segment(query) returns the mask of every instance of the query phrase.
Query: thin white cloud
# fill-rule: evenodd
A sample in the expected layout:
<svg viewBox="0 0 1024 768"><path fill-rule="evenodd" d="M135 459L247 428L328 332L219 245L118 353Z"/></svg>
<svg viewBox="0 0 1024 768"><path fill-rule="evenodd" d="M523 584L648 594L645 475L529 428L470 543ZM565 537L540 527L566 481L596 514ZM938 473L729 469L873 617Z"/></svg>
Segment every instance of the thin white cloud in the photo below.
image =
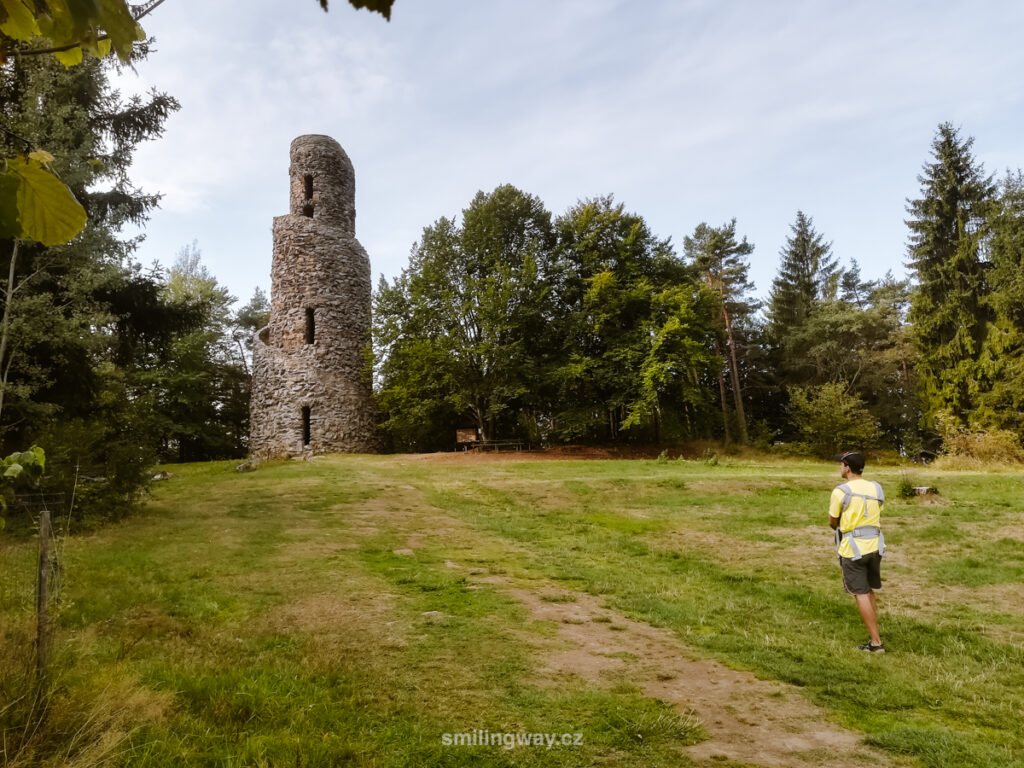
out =
<svg viewBox="0 0 1024 768"><path fill-rule="evenodd" d="M184 110L168 122L166 137L139 150L136 177L145 187L166 193L141 255L168 260L167 253L197 237L213 272L241 296L269 280L270 218L287 210L287 144L299 133L325 132L340 140L356 164L359 237L371 255L374 271L395 274L404 266L410 244L437 216L458 214L476 191L511 181L542 197L557 214L580 197L611 192L649 220L657 233L679 242L700 221L722 222L734 216L757 247L754 272L762 290L770 283L779 249L797 208L806 209L843 257L857 256L868 274L880 273L902 259L905 238L903 200L917 191L915 179L937 122L950 119L978 138L976 149L991 171L1024 164L1021 99L1007 86L1024 66L1016 31L1024 20L1024 6L1008 1L977 4L967 12L953 4L814 1L774 4L742 0L638 3L613 0L463 2L396 0L392 23L338 2L324 15L313 0L255 0L203 6L204 24L195 25L189 3L166 3L155 12L146 28L158 36L158 51L122 84L128 89L156 86L180 98Z"/></svg>

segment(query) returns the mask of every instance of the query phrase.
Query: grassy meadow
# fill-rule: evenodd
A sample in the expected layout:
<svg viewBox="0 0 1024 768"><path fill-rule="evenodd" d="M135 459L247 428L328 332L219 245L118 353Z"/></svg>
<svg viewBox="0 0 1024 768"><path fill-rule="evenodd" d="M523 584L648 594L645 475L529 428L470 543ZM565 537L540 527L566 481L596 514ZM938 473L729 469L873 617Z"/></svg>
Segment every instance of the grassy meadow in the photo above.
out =
<svg viewBox="0 0 1024 768"><path fill-rule="evenodd" d="M567 460L439 455L435 456L337 456L267 464L240 475L234 462L173 466L140 515L63 541L51 686L36 699L25 671L31 664L35 539L7 534L0 541L0 762L10 765L213 766L567 766L758 765L759 759L699 752L720 725L640 684L638 670L656 650L666 660L676 648L742 679L769 681L832 727L853 731L862 753L793 752L792 765L1024 766L1024 474L907 469L912 484L937 486L939 497L898 499L901 469L867 467L887 489L885 587L879 597L885 656L857 653L867 636L841 583L826 521L828 493L840 481L832 464L783 460ZM449 746L442 735L474 731L581 734L580 744L548 747ZM601 632L619 643L600 660ZM670 672L656 674L662 685L687 684Z"/></svg>

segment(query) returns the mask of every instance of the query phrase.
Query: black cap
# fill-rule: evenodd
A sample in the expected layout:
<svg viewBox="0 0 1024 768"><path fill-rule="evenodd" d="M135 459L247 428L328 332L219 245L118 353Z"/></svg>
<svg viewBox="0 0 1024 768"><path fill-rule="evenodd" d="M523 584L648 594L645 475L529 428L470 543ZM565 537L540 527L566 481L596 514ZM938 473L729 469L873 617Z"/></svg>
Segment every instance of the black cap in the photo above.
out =
<svg viewBox="0 0 1024 768"><path fill-rule="evenodd" d="M839 461L846 465L856 474L862 474L866 462L864 456L858 452L853 451L835 455L832 457L832 461Z"/></svg>

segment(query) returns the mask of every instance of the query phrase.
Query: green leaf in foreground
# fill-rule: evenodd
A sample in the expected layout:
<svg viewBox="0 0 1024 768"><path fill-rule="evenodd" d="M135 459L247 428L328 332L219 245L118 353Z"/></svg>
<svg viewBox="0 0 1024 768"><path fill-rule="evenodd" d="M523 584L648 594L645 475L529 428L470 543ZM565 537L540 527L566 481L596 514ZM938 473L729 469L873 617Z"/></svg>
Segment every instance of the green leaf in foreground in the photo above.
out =
<svg viewBox="0 0 1024 768"><path fill-rule="evenodd" d="M29 0L0 0L0 32L15 40L26 41L42 34L56 48L76 46L65 51L55 51L56 58L67 66L80 63L83 53L96 57L105 56L112 46L122 61L129 62L134 42L145 39L145 33L135 19L126 0L47 0L45 5L38 8ZM11 52L7 49L0 49L0 57Z"/></svg>
<svg viewBox="0 0 1024 768"><path fill-rule="evenodd" d="M33 10L25 0L0 0L0 32L17 40L28 40L31 36L39 34L39 29L36 23Z"/></svg>
<svg viewBox="0 0 1024 768"><path fill-rule="evenodd" d="M55 58L66 67L75 66L81 63L83 59L83 54L81 45L64 51L58 51L54 53Z"/></svg>
<svg viewBox="0 0 1024 768"><path fill-rule="evenodd" d="M7 176L16 179L18 183L15 199L16 216L21 230L20 236L35 240L49 247L68 242L84 228L86 221L86 212L67 186L37 160L26 156L7 159ZM4 211L0 216L0 225L6 225L9 217L5 196L10 183L0 181L0 203Z"/></svg>
<svg viewBox="0 0 1024 768"><path fill-rule="evenodd" d="M133 44L137 41L144 40L146 36L142 28L135 20L125 0L101 0L102 11L99 21L107 33L112 44L119 57L123 61L128 61L131 53Z"/></svg>
<svg viewBox="0 0 1024 768"><path fill-rule="evenodd" d="M14 499L14 484L20 480L28 480L33 486L37 484L45 469L45 451L38 446L33 446L26 451L13 453L5 458L0 458L0 511L6 510L8 503ZM5 519L0 516L0 531L5 527Z"/></svg>

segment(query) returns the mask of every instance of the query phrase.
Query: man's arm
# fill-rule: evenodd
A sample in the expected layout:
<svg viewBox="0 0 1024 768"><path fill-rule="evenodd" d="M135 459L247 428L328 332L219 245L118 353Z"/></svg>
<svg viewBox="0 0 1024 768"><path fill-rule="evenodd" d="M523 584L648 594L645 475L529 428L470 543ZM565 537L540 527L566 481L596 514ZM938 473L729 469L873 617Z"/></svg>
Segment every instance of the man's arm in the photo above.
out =
<svg viewBox="0 0 1024 768"><path fill-rule="evenodd" d="M829 514L829 525L834 530L838 528L840 524L840 517L842 513L841 507L844 494L836 488L830 497Z"/></svg>

